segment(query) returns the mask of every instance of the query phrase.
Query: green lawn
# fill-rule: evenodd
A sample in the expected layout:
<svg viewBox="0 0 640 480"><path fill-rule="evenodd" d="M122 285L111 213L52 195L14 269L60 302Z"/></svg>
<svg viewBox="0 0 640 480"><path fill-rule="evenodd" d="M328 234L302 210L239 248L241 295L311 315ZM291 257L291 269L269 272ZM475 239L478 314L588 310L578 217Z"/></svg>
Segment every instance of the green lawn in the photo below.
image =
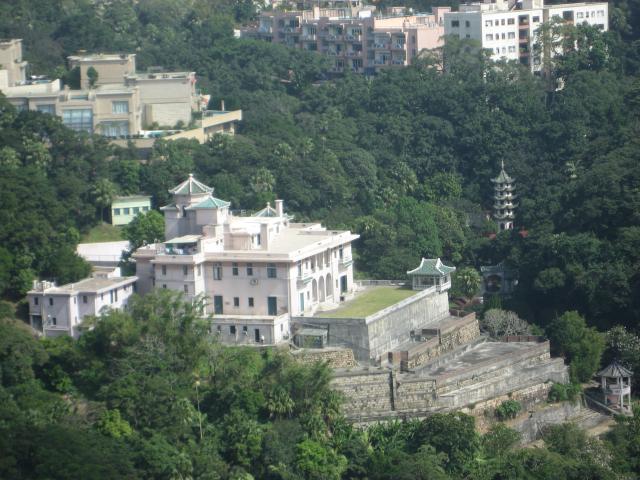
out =
<svg viewBox="0 0 640 480"><path fill-rule="evenodd" d="M102 223L94 227L87 233L81 236L80 243L92 243L125 240L122 236L122 228L110 225L112 224Z"/></svg>
<svg viewBox="0 0 640 480"><path fill-rule="evenodd" d="M394 304L418 292L407 288L388 286L390 287L381 286L383 287L371 287L361 293L357 294L355 298L346 302L342 306L335 310L318 313L319 316L339 318L364 318L378 311Z"/></svg>

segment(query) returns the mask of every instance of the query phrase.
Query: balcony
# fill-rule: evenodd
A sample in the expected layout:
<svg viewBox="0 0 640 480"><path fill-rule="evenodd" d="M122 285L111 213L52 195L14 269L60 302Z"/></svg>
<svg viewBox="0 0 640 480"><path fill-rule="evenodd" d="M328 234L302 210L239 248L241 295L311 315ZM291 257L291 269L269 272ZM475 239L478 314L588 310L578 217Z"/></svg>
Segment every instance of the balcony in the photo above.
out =
<svg viewBox="0 0 640 480"><path fill-rule="evenodd" d="M392 64L395 65L404 65L405 63L405 61L400 59L394 59L393 61L392 59Z"/></svg>
<svg viewBox="0 0 640 480"><path fill-rule="evenodd" d="M404 50L405 46L404 43L395 43L392 45L392 49L397 50Z"/></svg>
<svg viewBox="0 0 640 480"><path fill-rule="evenodd" d="M301 37L303 41L316 41L317 37L316 34L303 34Z"/></svg>
<svg viewBox="0 0 640 480"><path fill-rule="evenodd" d="M374 43L374 48L377 49L383 49L387 50L390 49L390 44L386 43Z"/></svg>
<svg viewBox="0 0 640 480"><path fill-rule="evenodd" d="M350 257L344 257L339 259L339 269L340 267L342 269L347 268L353 264L353 259Z"/></svg>
<svg viewBox="0 0 640 480"><path fill-rule="evenodd" d="M347 51L346 54L347 56L352 57L361 57L362 55L362 51Z"/></svg>
<svg viewBox="0 0 640 480"><path fill-rule="evenodd" d="M300 273L297 278L297 284L299 288L304 286L311 282L313 278L312 273L310 272L303 272L300 276Z"/></svg>

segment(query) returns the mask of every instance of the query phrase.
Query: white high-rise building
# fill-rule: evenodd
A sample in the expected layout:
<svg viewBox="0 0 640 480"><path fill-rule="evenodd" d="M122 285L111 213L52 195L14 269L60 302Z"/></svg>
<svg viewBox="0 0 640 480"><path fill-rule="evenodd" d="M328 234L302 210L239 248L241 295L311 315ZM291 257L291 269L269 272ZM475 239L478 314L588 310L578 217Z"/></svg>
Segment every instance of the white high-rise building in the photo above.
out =
<svg viewBox="0 0 640 480"><path fill-rule="evenodd" d="M608 30L608 2L592 3L577 3L545 5L543 0L484 0L480 3L463 4L458 11L444 13L444 34L480 41L483 48L490 50L494 60L506 59L518 61L536 71L541 70L541 59L534 54L533 47L536 41L536 31L542 23L557 18L572 24L580 24L584 23L595 26L604 31Z"/></svg>
<svg viewBox="0 0 640 480"><path fill-rule="evenodd" d="M212 329L224 343L257 343L274 344L287 339L290 334L289 321L291 316L309 315L320 309L334 308L354 291L351 242L359 237L348 231L327 230L318 223L293 223L290 216L284 213L283 200L275 200L275 208L269 206L251 216L236 216L229 211L230 203L213 196L213 189L190 177L172 190L173 203L162 208L165 216L165 243L143 246L134 253L139 292L143 294L154 288L165 288L183 292L190 300L203 294L207 299L207 312L213 316Z"/></svg>

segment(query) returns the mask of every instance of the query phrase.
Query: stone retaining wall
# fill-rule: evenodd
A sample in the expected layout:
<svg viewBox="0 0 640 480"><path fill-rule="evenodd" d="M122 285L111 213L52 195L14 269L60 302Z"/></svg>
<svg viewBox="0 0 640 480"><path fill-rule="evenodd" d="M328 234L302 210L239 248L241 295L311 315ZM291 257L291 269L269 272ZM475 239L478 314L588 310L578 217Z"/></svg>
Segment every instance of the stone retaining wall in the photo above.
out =
<svg viewBox="0 0 640 480"><path fill-rule="evenodd" d="M352 349L333 349L303 349L291 352L296 360L300 363L308 365L318 362L327 362L329 367L334 369L351 368L357 366Z"/></svg>
<svg viewBox="0 0 640 480"><path fill-rule="evenodd" d="M451 351L462 345L468 344L480 336L479 323L474 314L471 314L448 331L438 331L438 336L407 351L406 361L401 362L401 369L405 371L410 370L425 364L447 352Z"/></svg>

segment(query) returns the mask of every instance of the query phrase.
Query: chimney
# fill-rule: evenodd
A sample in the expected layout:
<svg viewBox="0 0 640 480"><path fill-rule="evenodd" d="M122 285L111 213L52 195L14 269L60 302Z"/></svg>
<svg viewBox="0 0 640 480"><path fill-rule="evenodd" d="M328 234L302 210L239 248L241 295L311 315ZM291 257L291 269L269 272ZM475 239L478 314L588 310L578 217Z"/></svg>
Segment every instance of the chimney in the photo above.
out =
<svg viewBox="0 0 640 480"><path fill-rule="evenodd" d="M275 202L275 207L277 214L278 217L280 217L284 216L283 207L283 200L279 199L276 199Z"/></svg>
<svg viewBox="0 0 640 480"><path fill-rule="evenodd" d="M223 99L222 98L220 105L220 110L224 112L225 110L225 103Z"/></svg>

